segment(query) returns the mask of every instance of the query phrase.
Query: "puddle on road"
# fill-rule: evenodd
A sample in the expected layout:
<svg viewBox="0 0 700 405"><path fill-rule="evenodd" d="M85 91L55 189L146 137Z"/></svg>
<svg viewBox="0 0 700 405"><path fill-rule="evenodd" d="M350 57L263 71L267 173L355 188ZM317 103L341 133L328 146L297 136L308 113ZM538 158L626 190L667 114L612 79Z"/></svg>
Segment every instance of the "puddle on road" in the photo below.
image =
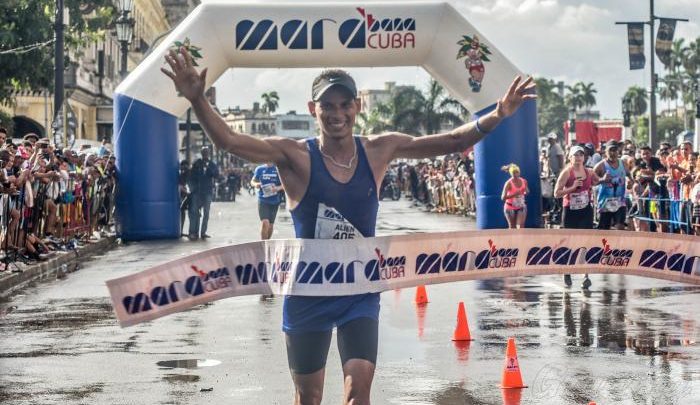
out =
<svg viewBox="0 0 700 405"><path fill-rule="evenodd" d="M182 382L187 383L194 383L200 381L200 376L196 375L174 374L167 374L162 378L166 381L174 384Z"/></svg>
<svg viewBox="0 0 700 405"><path fill-rule="evenodd" d="M205 367L210 367L220 365L221 361L210 359L182 359L180 360L172 360L160 361L156 363L159 367L166 368L178 368L193 369Z"/></svg>
<svg viewBox="0 0 700 405"><path fill-rule="evenodd" d="M4 321L0 328L0 332L11 331L20 331L24 333L37 330L57 332L83 330L87 328L112 323L114 319L111 302L106 297L100 298L64 299L52 299L37 305L22 307L11 307L9 311L0 309Z"/></svg>

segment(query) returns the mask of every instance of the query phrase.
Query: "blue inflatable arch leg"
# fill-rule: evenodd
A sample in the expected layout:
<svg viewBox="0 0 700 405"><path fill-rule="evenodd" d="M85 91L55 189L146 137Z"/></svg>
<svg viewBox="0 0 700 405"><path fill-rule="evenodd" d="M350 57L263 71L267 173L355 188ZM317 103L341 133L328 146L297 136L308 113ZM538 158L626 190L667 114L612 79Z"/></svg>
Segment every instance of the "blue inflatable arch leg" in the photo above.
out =
<svg viewBox="0 0 700 405"><path fill-rule="evenodd" d="M510 175L501 170L502 166L512 162L520 167L522 176L527 180L530 192L526 199L528 210L525 226L533 228L540 227L541 221L541 191L539 173L538 131L536 101L528 101L512 116L506 119L488 136L475 146L475 167L477 222L477 228L482 229L507 228L501 197L503 187ZM474 114L476 119L487 114L494 109L495 104Z"/></svg>
<svg viewBox="0 0 700 405"><path fill-rule="evenodd" d="M118 236L126 240L134 240L180 238L178 179L178 156L177 117L127 96L116 93L115 98L114 142L118 180L118 187L116 201L118 230Z"/></svg>

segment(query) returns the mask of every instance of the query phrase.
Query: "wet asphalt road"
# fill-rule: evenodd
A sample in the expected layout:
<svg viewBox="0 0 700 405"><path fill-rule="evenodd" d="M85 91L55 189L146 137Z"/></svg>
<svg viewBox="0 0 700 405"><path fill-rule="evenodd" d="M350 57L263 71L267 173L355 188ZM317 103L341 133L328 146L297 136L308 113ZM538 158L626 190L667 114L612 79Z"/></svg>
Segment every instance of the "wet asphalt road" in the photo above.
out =
<svg viewBox="0 0 700 405"><path fill-rule="evenodd" d="M372 399L375 404L503 404L500 382L507 337L516 336L522 377L529 387L521 392L521 404L657 404L700 404L700 288L657 280L611 275L594 275L590 293L564 288L559 277L546 276L454 283L428 287L429 305L418 309L413 303L413 289L382 293L378 368L374 382ZM280 331L281 299L252 296L229 299L125 329L119 328L112 313L104 281L147 268L158 263L217 246L258 239L257 211L253 198L244 195L237 203L214 203L209 229L214 238L206 242L170 241L130 243L82 264L81 270L66 277L34 286L0 305L0 402L4 404L290 404L292 387L287 368L283 336ZM403 201L382 203L378 235L471 229L474 223L464 218L421 212ZM337 349L332 344L327 371L324 404L340 404L342 381ZM474 341L467 345L455 345L451 340L458 302L464 300ZM280 212L275 237L291 237L293 233L288 212Z"/></svg>

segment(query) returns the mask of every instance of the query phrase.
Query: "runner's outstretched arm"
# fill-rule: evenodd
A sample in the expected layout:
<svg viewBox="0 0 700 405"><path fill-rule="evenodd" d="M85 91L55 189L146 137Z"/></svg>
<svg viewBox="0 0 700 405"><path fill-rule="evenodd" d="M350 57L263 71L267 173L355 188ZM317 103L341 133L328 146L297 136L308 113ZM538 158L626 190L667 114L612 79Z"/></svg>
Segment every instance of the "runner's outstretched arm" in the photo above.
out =
<svg viewBox="0 0 700 405"><path fill-rule="evenodd" d="M205 80L207 72L206 68L199 72L194 68L190 54L185 48L180 48L178 53L171 50L165 58L172 71L162 68L162 72L172 79L179 94L183 96L189 100L198 119L207 134L216 146L247 160L256 163L263 163L272 162L279 165L286 165L286 156L284 152L285 147L290 148L295 141L283 138L269 138L264 140L245 134L234 132L213 108L204 95Z"/></svg>
<svg viewBox="0 0 700 405"><path fill-rule="evenodd" d="M478 129L476 122L469 122L449 132L435 135L416 137L398 133L392 133L376 137L373 141L380 143L391 150L391 158L425 158L463 151L477 143L496 127L502 119L514 114L524 101L536 98L536 94L531 91L536 87L531 76L521 83L521 79L519 75L514 80L506 93L498 102L494 111L478 119Z"/></svg>

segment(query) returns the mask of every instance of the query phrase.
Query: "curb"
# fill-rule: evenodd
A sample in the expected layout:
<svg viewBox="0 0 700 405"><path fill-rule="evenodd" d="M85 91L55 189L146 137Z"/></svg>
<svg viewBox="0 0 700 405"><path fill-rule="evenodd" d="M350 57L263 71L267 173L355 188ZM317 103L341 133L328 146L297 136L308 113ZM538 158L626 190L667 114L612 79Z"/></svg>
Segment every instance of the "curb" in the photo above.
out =
<svg viewBox="0 0 700 405"><path fill-rule="evenodd" d="M11 266L4 272L0 273L0 298L5 298L34 282L49 278L50 275L58 279L61 275L57 273L65 272L61 266L68 266L73 268L69 271L75 271L79 260L104 252L113 246L116 242L116 236L111 236L103 238L96 242L88 244L78 250L74 250L57 256L45 262L35 264L26 268L20 273L11 273ZM76 266L69 266L74 263Z"/></svg>

